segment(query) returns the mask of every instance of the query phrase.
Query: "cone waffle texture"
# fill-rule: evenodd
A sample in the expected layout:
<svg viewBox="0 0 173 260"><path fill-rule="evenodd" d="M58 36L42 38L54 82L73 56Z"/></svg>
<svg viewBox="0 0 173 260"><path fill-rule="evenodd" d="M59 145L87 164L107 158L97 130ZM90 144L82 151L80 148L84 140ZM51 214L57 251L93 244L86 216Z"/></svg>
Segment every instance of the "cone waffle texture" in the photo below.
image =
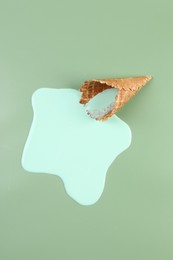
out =
<svg viewBox="0 0 173 260"><path fill-rule="evenodd" d="M96 120L106 120L114 114L132 98L147 82L151 80L152 76L140 76L142 77L124 78L118 78L102 79L90 80L86 80L81 87L80 90L82 93L80 101L80 103L85 105L86 104L95 96L101 92L107 89L113 88L117 88L118 89L118 93L115 99L114 108L105 115L99 118L96 118Z"/></svg>

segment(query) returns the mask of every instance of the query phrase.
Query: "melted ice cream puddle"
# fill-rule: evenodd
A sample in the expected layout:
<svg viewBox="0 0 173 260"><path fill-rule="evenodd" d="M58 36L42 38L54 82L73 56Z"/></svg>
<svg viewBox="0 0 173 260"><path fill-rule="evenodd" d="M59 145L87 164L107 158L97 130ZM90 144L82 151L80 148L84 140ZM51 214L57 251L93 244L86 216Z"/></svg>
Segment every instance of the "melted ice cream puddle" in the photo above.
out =
<svg viewBox="0 0 173 260"><path fill-rule="evenodd" d="M32 101L34 116L30 132L24 150L22 158L22 165L28 172L47 173L59 176L63 180L66 191L74 200L83 205L90 205L96 202L100 197L104 189L106 173L110 165L118 155L128 148L131 142L131 131L127 124L116 116L112 116L109 120L104 122L94 120L86 114L85 107L79 103L81 92L71 89L50 89L45 88L37 90L33 95Z"/></svg>
<svg viewBox="0 0 173 260"><path fill-rule="evenodd" d="M103 91L95 96L87 103L85 107L88 114L93 118L98 118L102 117L108 113L109 112L113 110L116 97L118 93L118 90L115 88L111 88Z"/></svg>

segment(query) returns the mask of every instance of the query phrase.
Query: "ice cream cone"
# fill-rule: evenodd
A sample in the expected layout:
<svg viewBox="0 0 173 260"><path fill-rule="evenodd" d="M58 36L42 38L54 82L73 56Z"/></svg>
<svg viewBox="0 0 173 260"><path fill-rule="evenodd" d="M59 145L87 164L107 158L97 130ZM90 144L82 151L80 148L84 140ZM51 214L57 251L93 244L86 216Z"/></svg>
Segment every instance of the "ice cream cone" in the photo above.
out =
<svg viewBox="0 0 173 260"><path fill-rule="evenodd" d="M114 114L132 98L146 83L152 79L152 77L150 76L140 76L142 77L122 78L101 79L91 80L86 80L81 87L80 90L82 93L80 101L80 103L85 105L86 104L95 96L103 91L107 89L114 88L118 89L118 93L115 99L114 108L109 112L105 115L99 118L96 118L96 120L106 120Z"/></svg>

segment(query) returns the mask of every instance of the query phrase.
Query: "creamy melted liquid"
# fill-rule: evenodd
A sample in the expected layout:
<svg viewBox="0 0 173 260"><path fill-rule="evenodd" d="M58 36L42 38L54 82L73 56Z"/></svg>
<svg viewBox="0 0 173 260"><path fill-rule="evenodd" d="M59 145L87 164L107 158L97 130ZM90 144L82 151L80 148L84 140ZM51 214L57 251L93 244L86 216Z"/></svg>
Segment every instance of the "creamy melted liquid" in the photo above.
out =
<svg viewBox="0 0 173 260"><path fill-rule="evenodd" d="M106 173L109 167L118 155L128 148L131 142L131 131L128 125L116 116L112 116L109 120L104 122L95 120L88 116L84 106L79 103L81 92L71 89L53 89L43 88L38 90L33 94L32 103L34 114L32 125L24 149L22 159L22 165L26 171L37 173L46 173L59 176L63 181L66 190L70 197L82 205L90 205L96 202L100 197L104 189Z"/></svg>

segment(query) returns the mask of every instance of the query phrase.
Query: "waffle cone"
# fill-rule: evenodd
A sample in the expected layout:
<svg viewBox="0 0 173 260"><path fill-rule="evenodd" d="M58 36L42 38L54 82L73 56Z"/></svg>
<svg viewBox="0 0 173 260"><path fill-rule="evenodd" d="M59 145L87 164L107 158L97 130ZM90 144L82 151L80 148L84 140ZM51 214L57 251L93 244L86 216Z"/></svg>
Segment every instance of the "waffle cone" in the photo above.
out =
<svg viewBox="0 0 173 260"><path fill-rule="evenodd" d="M80 90L82 93L80 101L80 103L85 105L86 104L95 96L99 93L107 89L113 88L117 88L118 89L118 93L115 99L114 107L112 110L102 117L98 118L95 119L98 120L106 120L114 114L132 98L146 83L152 79L152 77L150 76L140 76L142 77L122 78L101 79L91 80L86 80L81 87Z"/></svg>

